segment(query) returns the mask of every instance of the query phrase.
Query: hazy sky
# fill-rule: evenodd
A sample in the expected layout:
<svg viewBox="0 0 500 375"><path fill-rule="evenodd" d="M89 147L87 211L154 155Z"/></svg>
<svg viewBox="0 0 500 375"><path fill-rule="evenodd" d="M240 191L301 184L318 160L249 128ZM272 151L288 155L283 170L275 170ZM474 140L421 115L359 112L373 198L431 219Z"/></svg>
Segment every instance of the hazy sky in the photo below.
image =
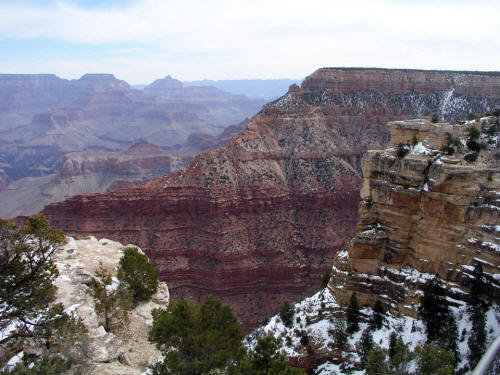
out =
<svg viewBox="0 0 500 375"><path fill-rule="evenodd" d="M169 74L181 80L251 78L301 78L324 66L360 66L369 67L476 70L500 70L500 1L422 0L408 1L265 0L62 0L0 0L0 73L53 73L66 78L77 78L87 72L108 72L131 83L147 83Z"/></svg>

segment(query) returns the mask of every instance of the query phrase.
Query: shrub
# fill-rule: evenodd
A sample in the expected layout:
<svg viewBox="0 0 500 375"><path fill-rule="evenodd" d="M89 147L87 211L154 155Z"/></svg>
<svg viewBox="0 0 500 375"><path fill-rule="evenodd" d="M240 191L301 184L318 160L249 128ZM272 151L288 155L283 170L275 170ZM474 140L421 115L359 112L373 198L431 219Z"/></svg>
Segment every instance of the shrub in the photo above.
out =
<svg viewBox="0 0 500 375"><path fill-rule="evenodd" d="M95 300L95 310L98 317L106 331L110 331L128 322L128 312L132 309L131 296L128 290L120 284L117 288L113 284L113 280L110 272L108 271L100 264L95 273L95 277L91 278L91 287L93 296Z"/></svg>
<svg viewBox="0 0 500 375"><path fill-rule="evenodd" d="M480 135L480 131L476 127L472 126L474 127L469 127L467 130L468 136L470 140L474 140L478 139Z"/></svg>
<svg viewBox="0 0 500 375"><path fill-rule="evenodd" d="M445 145L447 146L442 146L444 147L440 150L444 153L448 155L453 155L455 153L455 149L454 147L450 145Z"/></svg>
<svg viewBox="0 0 500 375"><path fill-rule="evenodd" d="M455 137L454 138L450 132L446 133L447 137L447 144L450 145L457 147L461 145L461 143L459 139Z"/></svg>
<svg viewBox="0 0 500 375"><path fill-rule="evenodd" d="M468 162L475 162L477 159L479 154L478 152L474 152L472 153L467 154L464 156L464 160Z"/></svg>
<svg viewBox="0 0 500 375"><path fill-rule="evenodd" d="M402 159L403 158L408 154L410 150L408 146L403 143L399 143L396 153L398 158Z"/></svg>
<svg viewBox="0 0 500 375"><path fill-rule="evenodd" d="M412 141L412 145L415 146L418 144L418 139L416 135L414 135Z"/></svg>
<svg viewBox="0 0 500 375"><path fill-rule="evenodd" d="M467 140L466 144L468 148L468 149L474 152L479 152L481 148L481 146L477 141L473 139L468 139L470 140Z"/></svg>
<svg viewBox="0 0 500 375"><path fill-rule="evenodd" d="M433 116L431 122L433 123L437 123L438 121L438 117L437 116Z"/></svg>
<svg viewBox="0 0 500 375"><path fill-rule="evenodd" d="M118 272L118 279L127 286L133 295L134 301L145 301L150 300L152 296L157 291L158 285L158 277L157 272L145 254L139 253L138 249L133 247L128 247L124 249L124 254L120 260Z"/></svg>

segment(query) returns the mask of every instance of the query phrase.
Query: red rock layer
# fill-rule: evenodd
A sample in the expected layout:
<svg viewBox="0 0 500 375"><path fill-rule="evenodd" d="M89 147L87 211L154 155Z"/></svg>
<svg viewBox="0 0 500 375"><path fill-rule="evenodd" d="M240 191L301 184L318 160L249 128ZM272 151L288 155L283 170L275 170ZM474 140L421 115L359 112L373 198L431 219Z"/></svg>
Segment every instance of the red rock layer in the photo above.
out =
<svg viewBox="0 0 500 375"><path fill-rule="evenodd" d="M499 84L500 75L484 74L485 80L478 80L475 74L433 72L431 79L449 75L456 78L429 81L421 71L397 71L358 69L322 69L306 79L301 88L293 85L285 96L267 106L251 120L245 129L222 148L202 154L194 159L185 170L137 187L106 193L83 195L46 207L44 211L53 224L69 232L86 233L138 244L150 255L159 271L162 280L167 281L173 298L202 298L204 294L211 293L230 303L246 329L254 327L276 310L281 301L299 298L318 287L322 274L331 268L333 256L355 232L361 182L360 157L368 147L381 147L389 138L384 124L390 119L436 114L445 117L484 111L499 104L498 95L489 97L490 86ZM459 79L463 95L456 96L452 90ZM476 85L478 81L487 88L484 95ZM399 85L400 79L412 85Z"/></svg>

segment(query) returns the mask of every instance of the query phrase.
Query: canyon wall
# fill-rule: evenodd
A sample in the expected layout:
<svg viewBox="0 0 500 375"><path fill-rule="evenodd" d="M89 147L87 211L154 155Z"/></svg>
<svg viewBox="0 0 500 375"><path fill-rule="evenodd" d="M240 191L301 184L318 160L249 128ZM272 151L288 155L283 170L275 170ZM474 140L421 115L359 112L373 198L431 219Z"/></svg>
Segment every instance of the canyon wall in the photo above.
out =
<svg viewBox="0 0 500 375"><path fill-rule="evenodd" d="M463 124L431 123L425 120L399 121L388 123L391 130L391 143L387 149L380 151L368 151L363 158L362 166L364 179L359 210L360 216L356 235L335 262L334 273L330 284L339 305L347 304L352 293L356 292L361 304L373 305L378 298L392 311L416 317L421 289L426 280L437 274L444 280L450 300L466 300L475 265L481 265L488 282L488 293L496 299L500 298L500 198L500 125L498 117L492 116ZM473 161L469 132L474 127L482 132L477 142L482 147ZM397 155L397 146L401 143L419 142L409 148L407 156ZM453 148L453 153L441 151L449 147Z"/></svg>
<svg viewBox="0 0 500 375"><path fill-rule="evenodd" d="M275 311L280 302L299 298L318 287L322 274L330 269L335 255L355 233L358 214L359 192L362 184L361 157L367 149L382 148L390 139L385 123L393 119L428 116L445 119L462 118L471 113L484 113L500 106L500 74L372 69L354 69L331 68L319 70L305 79L301 87L292 85L286 95L264 107L260 113L251 119L246 128L223 147L197 156L185 170L140 186L106 193L81 195L46 207L44 211L52 224L70 233L85 233L138 244L153 260L162 279L168 282L172 298L191 298L199 300L208 292L230 303L246 329L253 328Z"/></svg>

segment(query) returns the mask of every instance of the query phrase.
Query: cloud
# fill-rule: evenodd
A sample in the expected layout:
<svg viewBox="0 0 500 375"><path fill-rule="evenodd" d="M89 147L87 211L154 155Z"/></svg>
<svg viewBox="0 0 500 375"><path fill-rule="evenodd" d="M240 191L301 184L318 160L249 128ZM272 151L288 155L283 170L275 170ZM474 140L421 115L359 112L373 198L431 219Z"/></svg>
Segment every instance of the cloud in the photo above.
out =
<svg viewBox="0 0 500 375"><path fill-rule="evenodd" d="M497 16L500 12L500 3L492 1L360 1L314 0L303 1L289 0L143 0L120 6L94 9L84 8L73 2L62 1L43 6L31 4L0 4L0 39L42 38L95 46L110 45L110 52L114 57L105 56L99 63L110 68L116 63L131 75L133 66L148 70L148 62L158 68L175 70L186 78L200 78L292 76L302 76L321 66L336 66L340 65L470 69L497 69L500 55L500 23ZM151 75L150 71L142 73L144 80ZM74 65L83 66L84 62L74 61ZM480 56L472 55L466 48L471 49ZM115 44L132 44L117 48Z"/></svg>

